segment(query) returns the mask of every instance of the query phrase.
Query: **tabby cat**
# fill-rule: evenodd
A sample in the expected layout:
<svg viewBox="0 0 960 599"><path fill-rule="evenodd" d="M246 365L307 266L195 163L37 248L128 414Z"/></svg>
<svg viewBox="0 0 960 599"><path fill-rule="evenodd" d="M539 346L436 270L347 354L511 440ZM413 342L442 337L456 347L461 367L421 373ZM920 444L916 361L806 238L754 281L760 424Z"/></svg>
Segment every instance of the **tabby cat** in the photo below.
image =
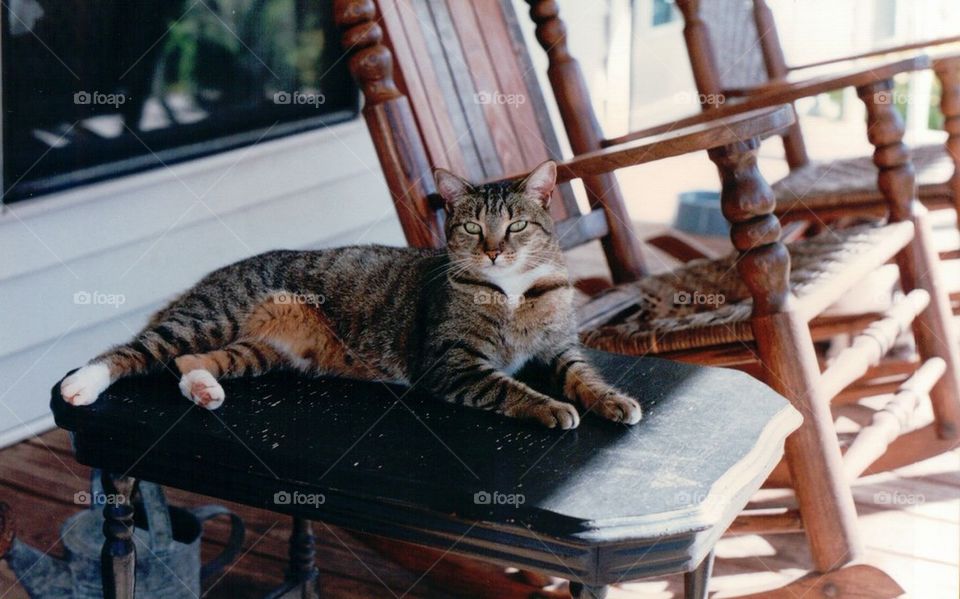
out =
<svg viewBox="0 0 960 599"><path fill-rule="evenodd" d="M285 365L309 373L416 385L448 401L537 421L548 427L573 428L580 422L575 403L610 420L633 424L642 418L639 403L604 382L584 359L576 333L571 286L547 207L555 185L556 164L548 160L520 182L473 185L442 168L435 172L437 188L446 205L446 250L366 246L310 251L271 251L219 269L156 314L132 342L107 350L61 383L62 398L74 405L90 404L115 380L173 362L181 375L179 387L185 397L213 411L226 399L219 378L260 374ZM512 374L533 359L550 368L567 401L558 401L515 379Z"/></svg>

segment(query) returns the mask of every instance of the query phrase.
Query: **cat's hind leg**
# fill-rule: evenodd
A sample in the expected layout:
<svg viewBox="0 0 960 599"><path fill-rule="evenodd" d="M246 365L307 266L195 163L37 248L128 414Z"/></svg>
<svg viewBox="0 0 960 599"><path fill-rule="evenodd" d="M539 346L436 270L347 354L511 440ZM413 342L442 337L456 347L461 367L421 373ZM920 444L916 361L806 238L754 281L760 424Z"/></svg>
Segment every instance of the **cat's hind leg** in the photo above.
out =
<svg viewBox="0 0 960 599"><path fill-rule="evenodd" d="M93 403L101 393L107 389L111 383L110 368L103 362L92 362L66 377L61 383L60 390L62 398L69 404L77 406L87 405Z"/></svg>
<svg viewBox="0 0 960 599"><path fill-rule="evenodd" d="M98 356L63 380L60 387L61 395L66 402L75 405L89 405L114 382L123 377L147 372L165 363L175 356L197 347L202 341L201 322L185 318L176 318L152 324L145 329L131 342L116 346Z"/></svg>
<svg viewBox="0 0 960 599"><path fill-rule="evenodd" d="M245 339L230 344L220 349L200 354L189 354L177 357L174 361L181 375L179 387L183 395L198 405L213 410L221 406L225 398L225 393L218 379L263 374L286 361L284 357L275 348L265 341L252 339Z"/></svg>

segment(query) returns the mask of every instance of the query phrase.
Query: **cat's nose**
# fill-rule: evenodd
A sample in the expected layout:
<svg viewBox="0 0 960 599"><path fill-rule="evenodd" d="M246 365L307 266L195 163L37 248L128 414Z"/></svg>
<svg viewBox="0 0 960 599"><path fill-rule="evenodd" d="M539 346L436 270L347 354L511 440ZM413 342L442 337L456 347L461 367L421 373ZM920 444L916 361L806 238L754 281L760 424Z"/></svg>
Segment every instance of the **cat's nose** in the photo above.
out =
<svg viewBox="0 0 960 599"><path fill-rule="evenodd" d="M495 262L497 258L501 253L499 250L485 250L485 254L489 257L492 263L496 263Z"/></svg>

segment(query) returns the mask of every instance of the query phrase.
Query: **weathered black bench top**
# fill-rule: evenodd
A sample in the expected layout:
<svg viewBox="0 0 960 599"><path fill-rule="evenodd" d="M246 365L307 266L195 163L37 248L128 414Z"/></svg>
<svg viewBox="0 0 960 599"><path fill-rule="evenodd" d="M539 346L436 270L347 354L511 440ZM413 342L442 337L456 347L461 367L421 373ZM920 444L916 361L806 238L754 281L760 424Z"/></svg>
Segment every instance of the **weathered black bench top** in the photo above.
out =
<svg viewBox="0 0 960 599"><path fill-rule="evenodd" d="M221 409L211 413L181 397L171 374L118 381L93 406L72 407L61 400L55 386L51 405L58 425L73 432L79 462L181 488L375 533L446 548L460 536L465 554L486 549L489 558L557 571L537 561L538 545L547 545L586 576L607 579L598 570L622 570L636 559L613 559L607 568L590 564L592 549L617 545L627 558L637 548L659 544L663 559L694 564L709 548L701 545L720 534L780 458L784 438L799 424L799 415L774 391L743 373L646 358L632 358L591 351L590 358L606 378L642 401L645 418L632 428L587 415L574 431L553 430L425 397L415 389L339 379L309 379L290 372L223 382L227 398ZM500 545L506 539L524 555L508 555ZM523 374L541 389L539 372ZM321 500L303 498L306 494L323 495Z"/></svg>

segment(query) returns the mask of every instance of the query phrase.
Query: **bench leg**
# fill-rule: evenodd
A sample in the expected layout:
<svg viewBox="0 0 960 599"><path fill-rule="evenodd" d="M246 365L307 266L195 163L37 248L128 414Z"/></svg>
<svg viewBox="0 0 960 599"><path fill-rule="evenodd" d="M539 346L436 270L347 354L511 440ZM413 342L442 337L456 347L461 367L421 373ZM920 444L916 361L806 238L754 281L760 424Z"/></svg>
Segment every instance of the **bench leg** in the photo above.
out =
<svg viewBox="0 0 960 599"><path fill-rule="evenodd" d="M310 521L295 516L292 520L293 527L289 540L289 547L288 551L289 565L285 583L268 594L264 599L319 599L319 570L316 565L316 545L315 538Z"/></svg>
<svg viewBox="0 0 960 599"><path fill-rule="evenodd" d="M317 584L319 573L316 563L316 542L310 521L305 519L294 517L289 549L290 567L290 580L300 585L300 598L305 599L318 599L319 595Z"/></svg>
<svg viewBox="0 0 960 599"><path fill-rule="evenodd" d="M570 581L570 591L573 599L603 599L607 597L608 586L604 585L594 586Z"/></svg>
<svg viewBox="0 0 960 599"><path fill-rule="evenodd" d="M102 478L103 489L107 499L103 511L105 520L103 526L104 542L101 554L101 579L104 599L134 599L136 553L133 541L134 513L131 500L135 479L128 476L116 476L103 471Z"/></svg>
<svg viewBox="0 0 960 599"><path fill-rule="evenodd" d="M684 595L685 599L706 599L708 586L712 571L714 557L714 553L712 550L701 562L694 571L688 572L684 575Z"/></svg>

